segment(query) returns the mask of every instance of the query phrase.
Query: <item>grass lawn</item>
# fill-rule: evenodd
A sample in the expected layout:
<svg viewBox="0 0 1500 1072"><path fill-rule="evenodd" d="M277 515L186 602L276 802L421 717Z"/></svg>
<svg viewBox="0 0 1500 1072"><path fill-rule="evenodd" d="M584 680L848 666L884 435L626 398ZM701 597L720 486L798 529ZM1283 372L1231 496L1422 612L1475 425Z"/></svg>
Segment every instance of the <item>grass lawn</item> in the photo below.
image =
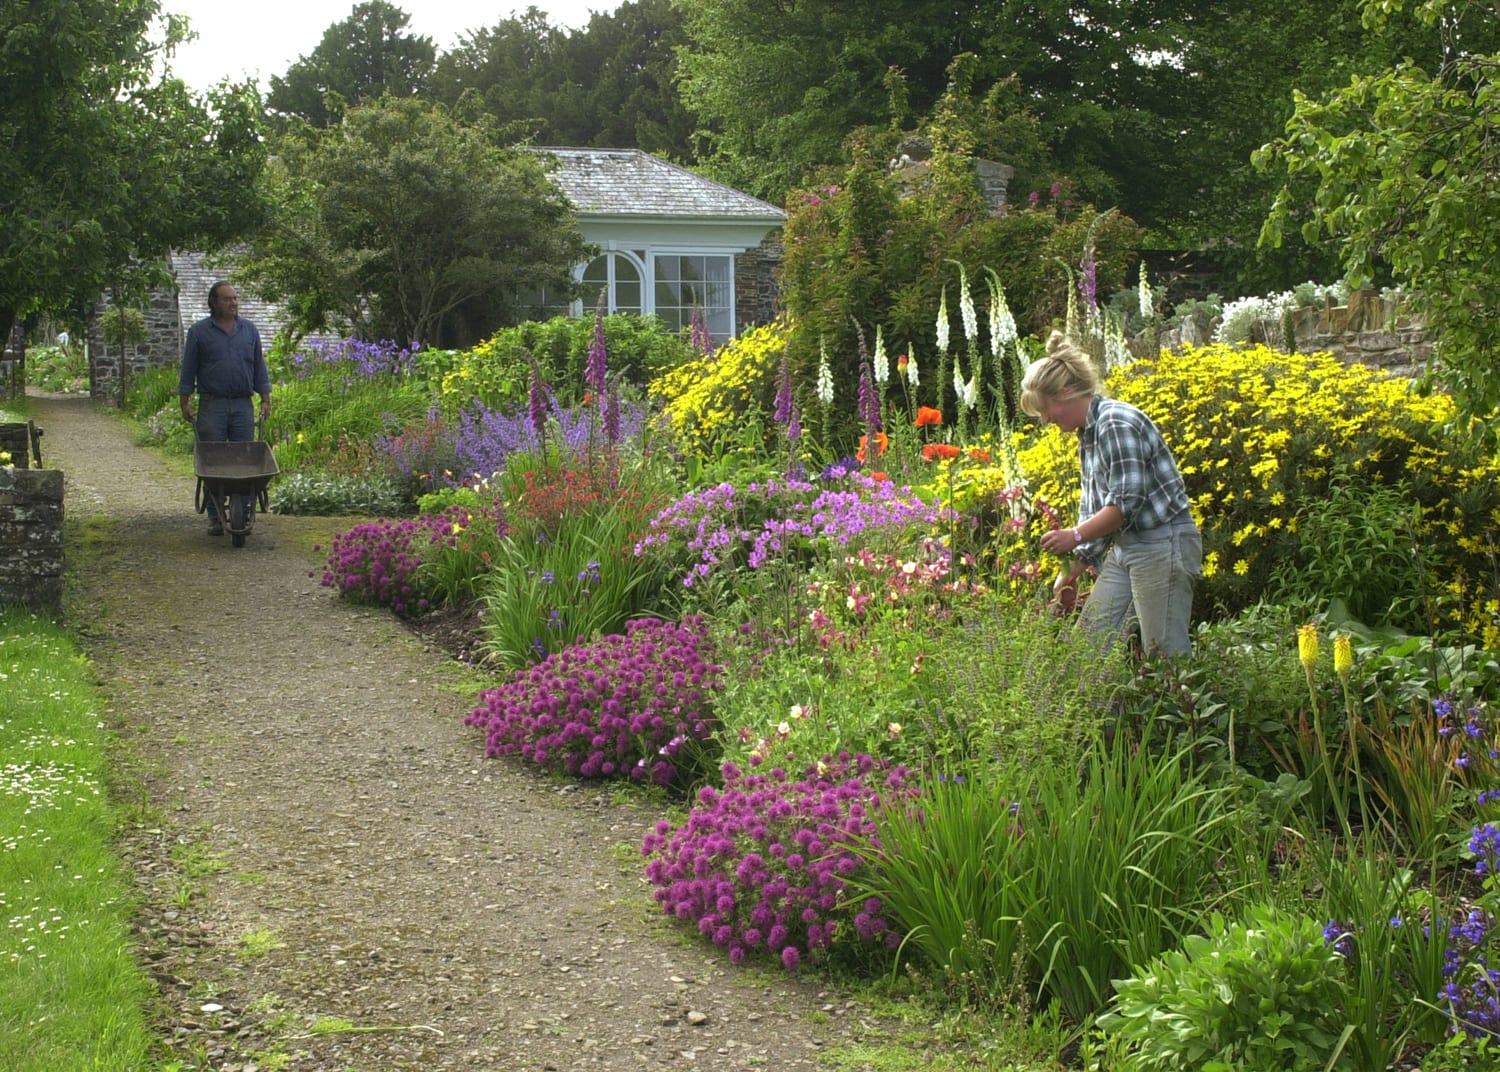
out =
<svg viewBox="0 0 1500 1072"><path fill-rule="evenodd" d="M115 821L105 787L106 735L88 664L59 625L45 617L13 609L0 612L0 1067L9 1072L65 1072L145 1069L151 1044L147 1015L151 985L130 956L130 883L111 847Z"/></svg>

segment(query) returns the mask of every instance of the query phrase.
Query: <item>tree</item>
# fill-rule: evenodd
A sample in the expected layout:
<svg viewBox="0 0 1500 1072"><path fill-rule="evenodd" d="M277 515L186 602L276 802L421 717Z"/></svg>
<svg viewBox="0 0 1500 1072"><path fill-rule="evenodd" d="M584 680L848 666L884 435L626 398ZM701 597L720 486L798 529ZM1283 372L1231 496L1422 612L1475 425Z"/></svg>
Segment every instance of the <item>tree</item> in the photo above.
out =
<svg viewBox="0 0 1500 1072"><path fill-rule="evenodd" d="M676 47L685 42L681 15L669 0L638 0L620 5L612 14L595 13L586 28L571 32L552 27L536 8L465 36L458 47L440 57L432 82L431 96L454 107L466 93L479 97L482 108L502 123L523 123L542 145L638 148L680 160L689 158L694 125L675 88Z"/></svg>
<svg viewBox="0 0 1500 1072"><path fill-rule="evenodd" d="M258 134L259 100L249 88L224 85L200 100L170 75L151 80L152 64L182 40L186 25L170 16L162 41L147 36L160 8L156 0L80 0L66 5L0 0L4 29L0 53L0 190L0 337L7 337L15 320L35 312L68 313L84 307L108 286L118 296L136 293L157 273L169 248L221 245L259 224L261 206L253 191L264 157Z"/></svg>
<svg viewBox="0 0 1500 1072"><path fill-rule="evenodd" d="M1363 286L1390 276L1401 283L1414 307L1424 315L1435 340L1434 382L1452 390L1463 414L1495 421L1500 397L1500 368L1492 358L1500 348L1500 260L1500 115L1500 5L1453 0L1365 0L1364 18L1371 31L1387 31L1394 20L1410 16L1436 33L1427 65L1410 58L1383 72L1353 78L1347 85L1318 99L1298 93L1285 136L1263 147L1257 162L1286 176L1286 183L1265 223L1262 241L1279 244L1289 226L1298 226L1308 241L1332 240L1352 283ZM1300 213L1292 183L1305 177L1314 183L1310 213Z"/></svg>
<svg viewBox="0 0 1500 1072"><path fill-rule="evenodd" d="M302 332L344 323L361 336L449 347L469 346L518 318L522 293L546 287L569 293L572 268L589 256L566 200L548 180L539 155L501 144L498 126L486 117L465 124L442 106L418 100L385 97L349 110L339 128L327 131L300 124L278 144L278 164L268 171L268 195L276 206L271 226L254 242L245 273L267 297L287 302Z"/></svg>
<svg viewBox="0 0 1500 1072"><path fill-rule="evenodd" d="M313 52L293 63L283 77L271 77L267 108L284 116L298 116L321 128L335 123L342 106L353 105L387 94L402 97L421 95L436 64L436 50L431 38L407 34L410 15L385 0L367 0L354 6L349 17L330 26ZM330 108L330 93L337 96Z"/></svg>

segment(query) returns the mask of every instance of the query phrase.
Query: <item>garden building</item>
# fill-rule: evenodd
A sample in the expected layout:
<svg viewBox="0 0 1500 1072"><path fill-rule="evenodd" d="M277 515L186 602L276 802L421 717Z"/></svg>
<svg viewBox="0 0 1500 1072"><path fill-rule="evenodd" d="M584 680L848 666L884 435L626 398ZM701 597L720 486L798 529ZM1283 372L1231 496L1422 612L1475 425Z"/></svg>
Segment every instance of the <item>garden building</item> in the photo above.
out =
<svg viewBox="0 0 1500 1072"><path fill-rule="evenodd" d="M538 148L556 161L550 176L575 207L582 236L600 251L593 260L575 267L575 277L584 283L584 298L568 303L552 303L544 292L533 295L535 317L592 314L602 290L607 312L653 313L675 329L689 326L695 311L718 343L774 317L777 297L775 276L780 260L780 233L786 214L777 207L644 152L632 149ZM207 289L215 278L235 278L231 255L215 255L211 265L201 252L173 252L167 263L176 285L156 292L148 304L141 330L124 344L126 372L178 362L186 329L205 314ZM121 363L121 341L102 337L97 314L90 320L91 392L95 397L116 397ZM267 342L288 320L283 310L242 285L242 315L256 322Z"/></svg>

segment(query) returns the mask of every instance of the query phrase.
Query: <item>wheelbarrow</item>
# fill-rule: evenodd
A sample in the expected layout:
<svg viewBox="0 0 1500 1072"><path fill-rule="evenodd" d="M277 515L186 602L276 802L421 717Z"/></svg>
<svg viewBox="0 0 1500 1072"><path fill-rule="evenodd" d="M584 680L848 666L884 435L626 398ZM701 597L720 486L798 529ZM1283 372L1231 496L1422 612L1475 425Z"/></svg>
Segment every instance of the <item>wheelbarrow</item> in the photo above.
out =
<svg viewBox="0 0 1500 1072"><path fill-rule="evenodd" d="M264 440L233 442L197 440L194 450L194 467L198 479L194 506L199 513L206 512L210 500L216 505L217 515L231 536L234 548L243 547L252 525L254 508L258 507L264 513L268 508L268 483L280 472L269 443Z"/></svg>

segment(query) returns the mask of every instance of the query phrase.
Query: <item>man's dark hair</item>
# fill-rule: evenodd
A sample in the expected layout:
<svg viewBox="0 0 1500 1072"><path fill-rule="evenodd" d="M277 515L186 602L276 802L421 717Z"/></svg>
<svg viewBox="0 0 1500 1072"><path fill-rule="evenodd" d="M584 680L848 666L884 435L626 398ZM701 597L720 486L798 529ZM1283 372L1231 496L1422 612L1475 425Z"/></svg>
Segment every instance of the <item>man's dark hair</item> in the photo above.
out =
<svg viewBox="0 0 1500 1072"><path fill-rule="evenodd" d="M229 281L225 280L218 280L213 283L209 289L208 294L208 305L211 312L213 310L214 302L218 295L220 288L230 285Z"/></svg>

